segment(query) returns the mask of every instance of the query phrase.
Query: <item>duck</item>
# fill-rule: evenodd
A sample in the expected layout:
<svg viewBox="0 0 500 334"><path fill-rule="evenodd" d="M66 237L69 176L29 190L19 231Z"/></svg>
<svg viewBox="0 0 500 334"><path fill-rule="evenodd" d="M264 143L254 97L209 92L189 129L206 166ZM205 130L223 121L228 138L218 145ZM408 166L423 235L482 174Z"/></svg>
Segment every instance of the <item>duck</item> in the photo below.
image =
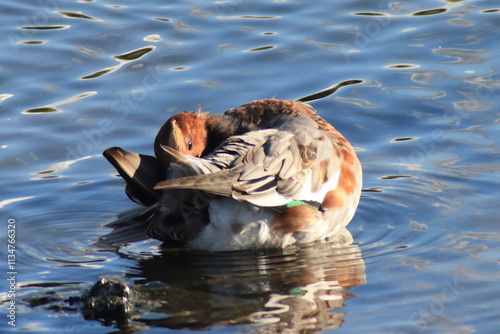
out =
<svg viewBox="0 0 500 334"><path fill-rule="evenodd" d="M160 129L154 143L155 157L126 151L118 147L109 148L102 153L127 183L126 193L134 201L147 207L132 215L126 214L110 225L114 230L102 238L112 243L123 242L129 234L134 236L142 233L170 245L181 245L188 248L209 251L228 251L285 247L327 240L345 243L352 243L352 237L346 227L353 217L360 199L362 184L362 167L354 149L347 139L329 123L318 115L311 105L300 101L272 99L254 100L220 114L187 111L172 116Z"/></svg>

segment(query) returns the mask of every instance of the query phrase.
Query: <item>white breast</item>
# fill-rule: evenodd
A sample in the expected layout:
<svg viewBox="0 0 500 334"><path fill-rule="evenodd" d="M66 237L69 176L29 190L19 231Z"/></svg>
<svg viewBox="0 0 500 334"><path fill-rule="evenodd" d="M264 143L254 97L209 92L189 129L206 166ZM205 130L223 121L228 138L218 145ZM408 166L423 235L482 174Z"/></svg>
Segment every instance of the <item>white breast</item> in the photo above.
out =
<svg viewBox="0 0 500 334"><path fill-rule="evenodd" d="M237 201L233 199L220 197L210 201L209 208L210 222L196 238L189 243L190 248L214 251L220 251L252 249L271 247L285 247L295 242L294 237L290 234L284 234L271 230L270 223L275 212L267 208L260 208L253 205Z"/></svg>

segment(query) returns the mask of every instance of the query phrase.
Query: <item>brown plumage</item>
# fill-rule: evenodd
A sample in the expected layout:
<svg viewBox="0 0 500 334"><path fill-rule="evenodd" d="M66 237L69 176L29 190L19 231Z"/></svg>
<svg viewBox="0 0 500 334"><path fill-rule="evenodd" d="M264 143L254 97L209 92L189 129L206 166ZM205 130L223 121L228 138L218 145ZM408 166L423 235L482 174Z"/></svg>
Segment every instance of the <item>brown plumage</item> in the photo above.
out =
<svg viewBox="0 0 500 334"><path fill-rule="evenodd" d="M141 175L144 169L137 173L120 171L126 164L117 162L124 158L111 149L106 151L105 155L135 189L134 197L145 204L149 203L151 197L161 198L156 203L166 215L154 219L156 226L186 226L190 223L182 220L172 221L176 211L172 207L192 204L192 196L186 195L201 192L209 198L200 210L203 222L194 224L198 230L190 235L190 246L197 248L219 250L275 246L282 247L295 242L308 242L344 234L343 230L353 216L359 200L362 180L361 166L351 145L336 129L318 115L310 105L298 102L268 99L254 101L227 111L221 115L202 113L183 112L170 118L161 129L155 141L156 164L148 156L148 165L155 165L153 174L158 176L158 164L167 171L153 188L151 179L146 182ZM213 235L214 226L227 226L228 234L233 236L224 241L230 245L209 245L208 237ZM245 236L248 224L260 222L259 215L264 216L265 227L261 226L257 235L263 240L252 242L246 242L256 236L254 231ZM242 217L254 217L243 223L237 213L228 208L226 213L213 211L221 203L232 205L242 211ZM154 233L154 237L167 241L172 236ZM140 200L141 186L149 200ZM154 230L172 230L161 227ZM267 232L268 237L260 235Z"/></svg>

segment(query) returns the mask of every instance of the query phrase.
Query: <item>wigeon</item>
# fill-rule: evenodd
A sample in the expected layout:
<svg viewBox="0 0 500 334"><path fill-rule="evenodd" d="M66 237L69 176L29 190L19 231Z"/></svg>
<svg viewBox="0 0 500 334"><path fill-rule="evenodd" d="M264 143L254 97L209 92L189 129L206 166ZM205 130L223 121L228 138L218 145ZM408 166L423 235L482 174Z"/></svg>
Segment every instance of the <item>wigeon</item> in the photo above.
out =
<svg viewBox="0 0 500 334"><path fill-rule="evenodd" d="M116 229L103 239L113 242L125 240L128 233L144 230L148 236L170 243L180 242L190 248L212 251L222 251L282 247L328 239L341 242L351 242L352 238L346 227L354 215L359 202L362 184L362 172L361 165L351 144L331 125L319 116L310 105L301 102L272 99L252 101L218 116L207 113L184 112L171 117L160 130L155 141L155 157L129 152L116 147L108 149L103 153L127 182L127 194L134 200L149 207L135 215L121 217L111 226Z"/></svg>

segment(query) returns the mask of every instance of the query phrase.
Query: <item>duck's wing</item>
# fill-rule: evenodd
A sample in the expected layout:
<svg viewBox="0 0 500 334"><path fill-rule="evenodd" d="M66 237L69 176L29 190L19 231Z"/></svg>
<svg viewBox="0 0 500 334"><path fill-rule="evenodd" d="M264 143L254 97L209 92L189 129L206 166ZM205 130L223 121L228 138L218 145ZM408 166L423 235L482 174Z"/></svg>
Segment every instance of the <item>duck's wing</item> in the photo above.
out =
<svg viewBox="0 0 500 334"><path fill-rule="evenodd" d="M97 242L99 244L104 244L113 246L117 246L143 240L149 238L147 232L150 217L156 212L156 208L153 206L147 208L141 207L125 212L119 215L117 219L111 223L106 225L107 227L112 228L112 231L105 235L101 236Z"/></svg>
<svg viewBox="0 0 500 334"><path fill-rule="evenodd" d="M240 136L231 137L210 155L202 159L190 157L186 158L194 164L217 166L220 171L163 181L156 185L155 189L196 189L211 193L230 197L264 207L275 207L284 205L294 200L309 200L321 203L326 192L337 185L338 177L338 171L340 163L335 156L332 142L324 132L318 128L317 124L307 117L303 119L299 117L279 129L273 129L252 131Z"/></svg>
<svg viewBox="0 0 500 334"><path fill-rule="evenodd" d="M198 203L191 202L186 200L177 204L174 212L170 212L171 206L166 211L164 206L155 212L155 213L148 222L147 233L150 237L163 241L170 244L173 242L184 242L189 241L195 238L209 222L208 205L197 206ZM198 195L193 192L189 191L191 200Z"/></svg>
<svg viewBox="0 0 500 334"><path fill-rule="evenodd" d="M120 214L116 220L106 226L113 229L107 234L100 237L97 244L117 246L138 241L144 240L150 237L163 241L170 246L174 246L181 243L194 239L199 233L209 222L207 207L197 208L194 204L187 201L174 202L170 201L172 203L157 203L146 208L142 207Z"/></svg>

